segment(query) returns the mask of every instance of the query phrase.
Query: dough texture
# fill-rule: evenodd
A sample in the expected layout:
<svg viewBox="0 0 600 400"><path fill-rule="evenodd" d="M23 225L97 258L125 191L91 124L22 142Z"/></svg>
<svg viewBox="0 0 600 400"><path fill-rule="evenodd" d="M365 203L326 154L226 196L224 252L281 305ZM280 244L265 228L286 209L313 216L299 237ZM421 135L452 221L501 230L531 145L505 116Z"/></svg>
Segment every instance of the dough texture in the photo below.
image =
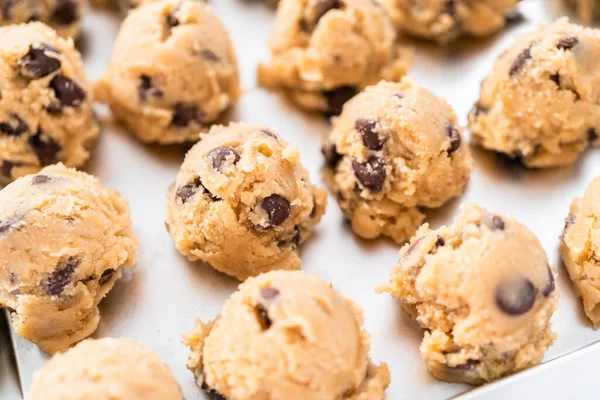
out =
<svg viewBox="0 0 600 400"><path fill-rule="evenodd" d="M206 324L197 319L194 329L184 335L184 344L191 349L188 367L195 375L197 384L206 391L219 393L229 400L310 400L317 399L340 400L382 400L391 378L386 363L376 366L368 358L369 336L362 328L363 320L362 312L357 305L317 277L298 271L273 271L245 281L227 302L217 319Z"/></svg>
<svg viewBox="0 0 600 400"><path fill-rule="evenodd" d="M18 334L36 344L49 353L60 351L92 334L96 329L100 318L97 305L121 276L121 268L130 266L134 263L137 240L132 232L127 202L116 192L105 188L92 176L58 164L44 168L39 174L22 177L4 188L0 193L0 305L11 310L13 327Z"/></svg>
<svg viewBox="0 0 600 400"><path fill-rule="evenodd" d="M442 44L450 42L462 36L469 36L480 37L487 36L502 29L505 25L514 15L518 15L515 11L517 4L520 0L450 0L382 0L383 5L398 28L413 35L436 41Z"/></svg>
<svg viewBox="0 0 600 400"><path fill-rule="evenodd" d="M561 255L570 277L582 299L585 313L592 322L595 328L600 327L600 197L600 177L597 177L587 188L583 198L575 198L570 207L570 213L566 220L565 228L561 240Z"/></svg>
<svg viewBox="0 0 600 400"><path fill-rule="evenodd" d="M107 71L96 85L100 101L108 103L114 115L141 141L165 144L198 140L200 131L207 131L240 96L240 91L237 61L228 32L218 18L204 2L195 0L164 0L149 3L130 12L124 21L116 40L113 56Z"/></svg>
<svg viewBox="0 0 600 400"><path fill-rule="evenodd" d="M0 185L8 183L21 176L37 172L46 165L62 162L71 167L81 166L89 157L89 151L100 132L94 116L92 107L93 94L83 69L80 55L73 45L72 40L59 38L54 31L40 23L31 23L0 28Z"/></svg>
<svg viewBox="0 0 600 400"><path fill-rule="evenodd" d="M179 387L168 367L158 355L130 339L121 339L106 338L97 340L87 339L66 352L55 355L35 376L33 384L28 396L28 400L113 400L117 399L138 400L184 400Z"/></svg>
<svg viewBox="0 0 600 400"><path fill-rule="evenodd" d="M432 230L425 224L401 251L399 263L392 271L389 284L379 287L378 291L387 291L400 300L401 305L426 331L420 350L430 372L436 377L446 381L482 384L540 363L547 349L556 338L551 329L550 319L557 306L558 294L555 288L555 273L548 263L547 255L533 233L514 219L503 214L492 214L473 203L462 206L463 215L456 218L451 226Z"/></svg>
<svg viewBox="0 0 600 400"><path fill-rule="evenodd" d="M344 103L362 89L383 79L397 81L405 74L411 60L412 52L397 44L395 30L388 16L378 3L370 0L282 0L278 7L275 26L269 41L272 58L268 64L258 65L257 78L260 85L271 90L281 90L298 105L307 110L318 110L330 115L339 114Z"/></svg>
<svg viewBox="0 0 600 400"><path fill-rule="evenodd" d="M472 160L468 146L462 142L462 130L458 124L455 113L445 101L415 84L413 80L406 78L399 83L383 82L368 88L346 103L341 115L333 120L333 128L323 148L326 163L324 170L325 181L336 197L345 217L349 219L353 230L361 237L372 239L385 234L400 244L410 238L424 219L423 207L434 208L440 206L453 197L460 195L469 179L472 167Z"/></svg>
<svg viewBox="0 0 600 400"><path fill-rule="evenodd" d="M77 37L80 30L80 24L83 14L83 8L84 0L2 0L0 3L0 26L19 24L38 21L43 23L54 29L61 37Z"/></svg>
<svg viewBox="0 0 600 400"><path fill-rule="evenodd" d="M600 74L599 70L600 48L600 31L571 24L565 19L560 19L549 27L542 27L537 31L519 36L513 46L503 53L494 66L490 75L483 81L479 99L469 116L469 126L473 134L474 141L487 149L506 154L511 157L520 159L526 167L537 168L562 166L572 164L589 145L600 145Z"/></svg>
<svg viewBox="0 0 600 400"><path fill-rule="evenodd" d="M241 280L274 269L299 269L301 264L297 249L310 235L314 226L324 213L326 201L326 191L311 185L308 174L301 164L298 150L282 140L264 126L247 124L233 124L227 127L217 126L189 151L168 196L167 217L167 226L178 250L192 261L199 259L209 263L216 269Z"/></svg>

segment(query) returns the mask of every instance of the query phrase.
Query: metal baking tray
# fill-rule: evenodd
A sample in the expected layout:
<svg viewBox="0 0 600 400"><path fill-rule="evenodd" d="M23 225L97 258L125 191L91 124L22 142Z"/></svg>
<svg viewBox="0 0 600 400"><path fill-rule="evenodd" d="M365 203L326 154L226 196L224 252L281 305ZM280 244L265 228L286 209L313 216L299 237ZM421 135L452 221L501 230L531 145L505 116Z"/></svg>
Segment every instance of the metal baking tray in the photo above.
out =
<svg viewBox="0 0 600 400"><path fill-rule="evenodd" d="M528 171L501 161L499 156L474 148L475 171L464 195L428 215L427 221L433 226L449 223L463 201L474 201L492 210L511 213L538 235L553 264L559 266L560 305L552 320L558 339L548 351L543 365L475 390L469 385L442 383L429 375L419 353L422 332L389 296L375 294L372 286L386 281L398 258L398 246L386 239L367 241L355 237L345 223L334 199L330 196L327 211L314 236L301 250L304 271L316 274L356 301L365 309L365 325L372 338L371 356L375 362L386 361L391 369L392 379L386 399L450 398L469 391L465 398L519 398L526 393L535 393L528 398L553 398L571 382L580 382L585 364L600 366L600 345L588 346L600 340L600 332L593 330L585 318L558 255L558 241L572 197L581 195L589 182L600 173L600 150L590 150L572 167L543 171ZM98 176L104 184L120 191L130 202L134 229L140 240L137 266L126 273L100 305L102 320L94 337L131 337L161 355L171 368L188 400L205 398L186 366L188 351L180 342L180 334L192 328L195 318L213 319L239 283L201 263L190 263L177 252L164 226L166 196L185 154L183 147L142 145L120 127L111 123L106 108L98 105L98 114L104 122L104 134L85 170ZM231 117L236 120L265 124L300 149L303 162L316 182L321 182L321 142L330 127L323 116L303 113L282 97L259 89L254 81L257 62L268 60L267 38L274 20L274 11L261 1L211 0L212 7L230 30L238 55L244 94ZM446 48L422 41L410 41L417 51L411 73L421 85L446 98L455 109L464 126L469 109L477 98L480 81L489 71L497 55L510 44L515 34L535 28L535 24L551 22L561 15L572 15L561 0L526 0L519 5L525 20L488 39L463 40ZM114 13L94 10L85 15L83 36L80 41L88 74L93 79L99 78L110 58L114 38L121 18ZM48 358L36 346L12 334L21 386L25 393L29 389L34 371L39 370ZM575 398L592 397L584 384L568 392ZM2 385L8 385L6 375L15 383L14 375L4 374Z"/></svg>

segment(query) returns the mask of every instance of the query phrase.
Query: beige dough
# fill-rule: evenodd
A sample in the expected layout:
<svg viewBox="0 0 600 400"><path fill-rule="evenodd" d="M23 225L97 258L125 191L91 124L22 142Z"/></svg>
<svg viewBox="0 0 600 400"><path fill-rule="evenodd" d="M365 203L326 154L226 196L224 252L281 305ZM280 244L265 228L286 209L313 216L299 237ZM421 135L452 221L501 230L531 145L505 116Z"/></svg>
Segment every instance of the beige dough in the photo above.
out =
<svg viewBox="0 0 600 400"><path fill-rule="evenodd" d="M385 234L400 244L410 238L424 219L423 207L434 208L440 206L450 199L461 194L470 176L472 161L469 149L462 139L462 132L453 109L442 99L415 84L413 80L406 78L399 83L381 82L375 86L369 87L346 104L341 115L333 120L333 128L323 148L326 164L324 171L325 179L354 231L361 237L372 239Z"/></svg>
<svg viewBox="0 0 600 400"><path fill-rule="evenodd" d="M520 0L382 0L383 5L398 28L410 34L444 43L448 43L463 35L478 37L487 36L502 29L515 11L517 4Z"/></svg>
<svg viewBox="0 0 600 400"><path fill-rule="evenodd" d="M120 339L107 338L97 340L87 339L61 355L57 354L35 375L32 387L28 395L29 400L184 400L180 389L167 365L154 353L130 339Z"/></svg>
<svg viewBox="0 0 600 400"><path fill-rule="evenodd" d="M297 248L308 239L315 224L319 221L325 210L326 192L310 184L308 174L301 164L298 150L282 140L264 126L245 124L233 124L227 127L216 127L189 151L168 196L167 217L167 226L178 250L191 260L202 260L211 264L215 269L242 280L254 275L274 269L299 269L301 264Z"/></svg>
<svg viewBox="0 0 600 400"><path fill-rule="evenodd" d="M273 59L267 64L258 65L257 78L261 86L273 90L282 90L297 104L307 110L316 110L331 114L339 114L344 103L364 87L377 83L381 79L397 81L404 75L410 63L412 52L396 44L396 33L388 16L378 3L371 0L283 0L279 3L274 30L268 40Z"/></svg>
<svg viewBox="0 0 600 400"><path fill-rule="evenodd" d="M555 274L539 241L531 231L509 216L490 213L473 203L462 206L463 215L456 218L451 226L432 230L425 224L401 251L399 263L392 271L389 284L383 285L377 291L386 291L399 300L404 309L426 330L420 350L430 372L436 377L446 381L482 384L540 363L546 350L556 339L550 328L550 319L557 306L558 294L555 288Z"/></svg>
<svg viewBox="0 0 600 400"><path fill-rule="evenodd" d="M591 23L595 17L596 19L600 14L600 2L597 0L564 0L576 9L579 17L584 23Z"/></svg>
<svg viewBox="0 0 600 400"><path fill-rule="evenodd" d="M112 59L107 71L96 85L100 101L108 103L114 114L140 141L164 144L198 140L198 135L219 119L227 109L233 105L240 95L237 61L228 33L218 18L204 2L195 0L164 0L150 3L131 11L123 23L117 38Z"/></svg>
<svg viewBox="0 0 600 400"><path fill-rule="evenodd" d="M537 168L562 166L572 164L589 145L600 145L600 72L598 60L600 56L600 31L571 24L565 19L561 19L549 27L542 27L537 31L519 36L514 44L500 56L489 76L483 81L479 99L469 116L469 125L475 142L486 148L519 159L528 167Z"/></svg>
<svg viewBox="0 0 600 400"><path fill-rule="evenodd" d="M21 176L37 172L46 165L62 162L71 167L81 166L89 157L89 150L100 132L92 112L93 94L83 69L80 55L73 45L72 40L59 38L51 29L40 23L31 23L0 28L0 185L5 184Z"/></svg>
<svg viewBox="0 0 600 400"><path fill-rule="evenodd" d="M561 255L571 279L582 299L585 313L592 322L595 328L600 327L600 197L600 177L597 177L588 187L583 198L577 198L572 202L569 215L566 220L565 229L561 239Z"/></svg>
<svg viewBox="0 0 600 400"><path fill-rule="evenodd" d="M39 21L53 28L61 37L77 37L80 30L80 23L83 16L83 8L84 0L2 0L0 3L0 26L26 23L28 22Z"/></svg>
<svg viewBox="0 0 600 400"><path fill-rule="evenodd" d="M337 400L382 400L391 378L386 364L374 365L368 360L369 336L362 328L363 320L362 312L354 302L344 297L329 284L312 275L308 275L300 271L273 271L248 280L232 295L215 321L205 324L197 319L194 329L184 335L184 342L191 350L188 367L195 375L197 384L206 391L219 393L229 400L314 400L318 399Z"/></svg>
<svg viewBox="0 0 600 400"><path fill-rule="evenodd" d="M117 192L103 187L95 177L58 165L44 168L39 174L22 177L0 190L0 306L10 309L14 328L18 334L40 346L44 350L51 353L62 350L92 334L96 330L99 320L98 304L121 276L121 268L130 266L134 263L137 240L131 230L128 204Z"/></svg>

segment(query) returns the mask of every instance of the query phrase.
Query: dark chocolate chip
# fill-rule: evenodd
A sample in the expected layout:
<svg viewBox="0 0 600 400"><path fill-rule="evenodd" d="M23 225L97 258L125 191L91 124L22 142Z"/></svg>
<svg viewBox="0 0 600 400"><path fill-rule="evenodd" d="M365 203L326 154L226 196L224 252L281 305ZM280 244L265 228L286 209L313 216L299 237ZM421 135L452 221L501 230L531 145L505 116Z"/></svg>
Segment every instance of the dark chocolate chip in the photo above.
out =
<svg viewBox="0 0 600 400"><path fill-rule="evenodd" d="M388 137L381 137L376 130L377 126L377 121L363 118L358 118L355 122L355 128L362 136L363 143L368 149L376 151L381 149L386 141Z"/></svg>
<svg viewBox="0 0 600 400"><path fill-rule="evenodd" d="M4 122L0 122L0 131L3 135L12 136L19 136L29 131L28 125L15 113L11 113L8 121Z"/></svg>
<svg viewBox="0 0 600 400"><path fill-rule="evenodd" d="M208 49L203 49L200 54L205 59L212 62L219 62L220 60L220 58L212 51Z"/></svg>
<svg viewBox="0 0 600 400"><path fill-rule="evenodd" d="M72 0L57 0L56 5L53 11L52 17L52 21L60 25L69 25L77 21L79 12L77 3Z"/></svg>
<svg viewBox="0 0 600 400"><path fill-rule="evenodd" d="M290 204L288 200L281 196L277 194L273 194L261 200L259 204L260 206L267 214L269 226L262 228L270 228L282 224L289 217L291 210Z"/></svg>
<svg viewBox="0 0 600 400"><path fill-rule="evenodd" d="M31 180L31 185L41 185L51 181L53 179L52 178L46 175L35 175Z"/></svg>
<svg viewBox="0 0 600 400"><path fill-rule="evenodd" d="M381 158L375 156L371 156L364 162L358 162L357 160L353 160L352 164L356 177L363 187L373 192L378 192L382 190L387 175L385 163Z"/></svg>
<svg viewBox="0 0 600 400"><path fill-rule="evenodd" d="M50 86L53 90L60 106L66 106L77 107L83 102L86 97L86 92L73 80L62 75L57 75L50 81Z"/></svg>
<svg viewBox="0 0 600 400"><path fill-rule="evenodd" d="M561 84L560 83L560 75L557 71L557 73L553 74L550 75L550 80L552 80L560 89Z"/></svg>
<svg viewBox="0 0 600 400"><path fill-rule="evenodd" d="M174 14L175 9L166 18L168 26L171 28L178 26L180 23L176 16Z"/></svg>
<svg viewBox="0 0 600 400"><path fill-rule="evenodd" d="M20 165L20 163L16 163L8 160L3 160L1 165L0 167L0 171L5 177L9 177L9 179L12 175L12 169L16 166Z"/></svg>
<svg viewBox="0 0 600 400"><path fill-rule="evenodd" d="M435 244L435 248L443 247L445 244L445 239L441 236L438 235Z"/></svg>
<svg viewBox="0 0 600 400"><path fill-rule="evenodd" d="M260 293L262 298L266 300L272 300L279 296L280 292L278 289L270 287L264 287L266 288L262 288Z"/></svg>
<svg viewBox="0 0 600 400"><path fill-rule="evenodd" d="M587 137L588 141L592 142L596 141L600 137L595 128L589 128L587 132Z"/></svg>
<svg viewBox="0 0 600 400"><path fill-rule="evenodd" d="M521 276L516 276L505 280L497 287L495 297L496 304L506 314L514 316L521 315L529 311L534 306L537 291L532 282L526 278Z"/></svg>
<svg viewBox="0 0 600 400"><path fill-rule="evenodd" d="M337 151L336 145L333 143L324 145L322 149L322 153L325 159L326 166L332 169L335 169L343 157Z"/></svg>
<svg viewBox="0 0 600 400"><path fill-rule="evenodd" d="M270 328L272 325L272 321L269 316L268 311L262 304L257 304L255 310L256 308L256 312L259 323L261 326L262 330L266 330Z"/></svg>
<svg viewBox="0 0 600 400"><path fill-rule="evenodd" d="M235 165L240 161L240 155L232 147L226 146L220 146L213 149L207 154L207 158L211 161L212 166L214 170L221 172L225 164L228 163Z"/></svg>
<svg viewBox="0 0 600 400"><path fill-rule="evenodd" d="M519 11L518 10L514 10L504 15L505 22L508 24L513 24L522 22L525 20L525 16Z"/></svg>
<svg viewBox="0 0 600 400"><path fill-rule="evenodd" d="M78 258L72 255L68 260L62 261L57 265L56 269L43 283L44 291L50 295L58 295L62 293L64 289L71 281L74 272L80 262Z"/></svg>
<svg viewBox="0 0 600 400"><path fill-rule="evenodd" d="M531 47L527 47L529 48L524 49L517 57L511 66L509 70L509 76L511 77L519 73L524 67L528 60L532 58L531 53Z"/></svg>
<svg viewBox="0 0 600 400"><path fill-rule="evenodd" d="M177 190L176 195L176 199L180 199L182 203L185 203L199 191L208 195L211 200L216 201L220 200L218 197L213 195L203 184L200 178L198 178L190 183L182 186Z"/></svg>
<svg viewBox="0 0 600 400"><path fill-rule="evenodd" d="M569 50L573 48L577 45L579 41L576 37L572 36L562 36L564 37L560 38L557 44L557 48L563 50Z"/></svg>
<svg viewBox="0 0 600 400"><path fill-rule="evenodd" d="M16 224L18 222L24 217L21 215L16 215L6 220L0 221L0 234L6 233L10 231Z"/></svg>
<svg viewBox="0 0 600 400"><path fill-rule="evenodd" d="M542 292L541 292L544 297L548 297L555 289L555 279L554 274L549 264L548 266L547 264L548 281L546 285L542 290Z"/></svg>
<svg viewBox="0 0 600 400"><path fill-rule="evenodd" d="M141 101L144 102L150 97L163 97L163 92L159 88L155 87L152 78L145 74L141 74L138 86L138 96Z"/></svg>
<svg viewBox="0 0 600 400"><path fill-rule="evenodd" d="M13 272L11 272L9 277L9 281L11 284L15 284L17 281L17 275Z"/></svg>
<svg viewBox="0 0 600 400"><path fill-rule="evenodd" d="M106 270L102 273L102 274L98 282L99 285L103 285L109 281L113 276L116 271L114 271L116 270L111 268Z"/></svg>
<svg viewBox="0 0 600 400"><path fill-rule="evenodd" d="M32 136L28 139L28 143L31 149L34 151L42 165L47 165L55 163L57 160L57 153L61 150L61 146L53 139L47 135L39 128L37 132L34 136Z"/></svg>
<svg viewBox="0 0 600 400"><path fill-rule="evenodd" d="M317 22L328 12L334 9L338 9L342 7L343 3L339 0L318 0L315 6L315 17Z"/></svg>
<svg viewBox="0 0 600 400"><path fill-rule="evenodd" d="M344 104L349 100L356 95L357 91L356 88L348 86L344 86L328 91L323 91L322 93L325 98L327 102L327 108L326 115L331 116L339 115L341 112Z"/></svg>
<svg viewBox="0 0 600 400"><path fill-rule="evenodd" d="M462 140L460 132L456 126L452 124L448 125L446 129L446 133L450 140L450 146L447 151L448 154L452 154L454 152L458 150L461 144Z"/></svg>
<svg viewBox="0 0 600 400"><path fill-rule="evenodd" d="M476 368L480 363L480 360L468 359L465 363L454 366L449 368L453 370L464 371L472 370Z"/></svg>
<svg viewBox="0 0 600 400"><path fill-rule="evenodd" d="M60 54L58 50L47 44L43 43L35 43L30 46L27 54L22 57L20 62L21 74L22 75L30 79L38 79L46 76L60 69L61 65Z"/></svg>
<svg viewBox="0 0 600 400"><path fill-rule="evenodd" d="M500 216L489 214L485 214L482 218L482 223L488 228L494 231L499 230L504 230L505 226L505 222L504 221Z"/></svg>
<svg viewBox="0 0 600 400"><path fill-rule="evenodd" d="M447 14L453 17L457 16L456 15L456 4L455 0L446 0L446 1L442 10L442 14Z"/></svg>
<svg viewBox="0 0 600 400"><path fill-rule="evenodd" d="M201 118L201 113L196 105L179 102L180 103L176 103L173 109L173 114L171 124L173 126L181 128L189 126L194 121L200 124Z"/></svg>

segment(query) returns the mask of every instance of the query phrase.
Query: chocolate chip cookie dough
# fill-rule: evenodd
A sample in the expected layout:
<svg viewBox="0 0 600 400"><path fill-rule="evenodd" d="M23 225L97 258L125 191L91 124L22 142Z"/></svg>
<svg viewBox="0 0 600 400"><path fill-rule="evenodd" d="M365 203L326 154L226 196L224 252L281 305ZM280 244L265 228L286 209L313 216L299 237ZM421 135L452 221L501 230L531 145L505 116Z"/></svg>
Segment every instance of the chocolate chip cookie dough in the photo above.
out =
<svg viewBox="0 0 600 400"><path fill-rule="evenodd" d="M167 365L154 353L130 339L121 339L106 338L97 340L87 339L66 352L55 355L34 378L33 384L27 398L29 400L71 400L92 399L97 400L108 399L149 400L184 400L180 389Z"/></svg>
<svg viewBox="0 0 600 400"><path fill-rule="evenodd" d="M188 367L195 375L197 384L206 391L221 394L229 400L282 399L296 400L307 399L382 400L390 379L389 371L385 362L377 366L369 361L369 336L362 328L363 320L362 312L354 302L344 297L327 283L314 276L298 271L274 271L246 280L230 298L217 318L205 324L197 319L194 329L184 335L184 342L191 350Z"/></svg>
<svg viewBox="0 0 600 400"><path fill-rule="evenodd" d="M600 145L600 93L597 89L600 85L600 31L571 24L565 19L561 19L548 27L542 27L537 31L519 36L513 46L503 53L495 64L491 73L482 83L480 97L469 116L469 125L475 142L487 149L499 152L521 160L524 165L533 168L557 167L572 164L589 145Z"/></svg>
<svg viewBox="0 0 600 400"><path fill-rule="evenodd" d="M60 161L71 167L81 166L89 157L89 150L100 132L92 110L93 94L83 69L80 55L71 41L57 37L56 33L42 23L31 23L0 28L0 185L5 184L21 176L37 172L46 165L53 164Z"/></svg>
<svg viewBox="0 0 600 400"><path fill-rule="evenodd" d="M480 37L487 36L502 29L515 11L516 6L519 0L391 0L382 0L383 5L398 28L410 34L443 43L451 42L461 36L469 36Z"/></svg>
<svg viewBox="0 0 600 400"><path fill-rule="evenodd" d="M39 174L22 177L0 190L0 236L0 306L10 310L14 329L21 336L37 344L44 350L51 353L62 350L92 334L96 330L99 320L98 304L121 276L121 268L131 266L134 262L137 240L131 230L128 204L117 192L104 188L93 176L58 165L45 167Z"/></svg>
<svg viewBox="0 0 600 400"><path fill-rule="evenodd" d="M150 3L131 11L123 23L117 38L112 59L107 71L97 85L99 99L109 104L114 115L141 141L164 144L198 140L198 134L221 117L224 111L234 104L240 95L239 79L236 57L227 31L218 18L204 2L195 0L164 0Z"/></svg>
<svg viewBox="0 0 600 400"><path fill-rule="evenodd" d="M597 177L587 188L583 197L574 199L571 205L569 215L566 220L565 228L561 240L561 256L567 268L569 275L582 299L585 313L592 322L595 328L600 327L600 287L599 283L600 279L600 177Z"/></svg>
<svg viewBox="0 0 600 400"><path fill-rule="evenodd" d="M411 59L411 52L396 43L396 33L387 15L378 3L370 0L282 0L278 7L275 26L269 41L272 57L270 63L258 65L257 78L260 85L268 89L284 91L297 105L307 110L316 110L335 115L339 114L344 103L362 89L383 79L397 81L405 74Z"/></svg>
<svg viewBox="0 0 600 400"><path fill-rule="evenodd" d="M463 215L456 218L451 226L432 230L425 224L401 251L399 263L392 271L389 284L379 287L378 291L386 291L399 300L404 309L426 330L420 350L430 372L436 377L445 381L481 384L538 364L555 338L549 320L557 306L558 294L555 288L555 273L548 263L547 256L538 240L532 232L509 216L491 213L474 204L467 204L462 207Z"/></svg>
<svg viewBox="0 0 600 400"><path fill-rule="evenodd" d="M308 174L301 164L298 150L285 142L264 126L245 124L233 124L227 127L217 126L189 151L168 196L167 217L167 226L178 250L191 260L202 260L209 263L216 269L241 280L274 269L299 269L301 262L297 249L310 235L315 224L319 221L325 210L326 191L311 185Z"/></svg>
<svg viewBox="0 0 600 400"><path fill-rule="evenodd" d="M84 0L2 0L0 3L0 26L26 23L37 21L41 22L51 27L62 37L78 37L83 10Z"/></svg>
<svg viewBox="0 0 600 400"><path fill-rule="evenodd" d="M442 99L415 84L413 80L406 78L399 83L382 82L367 89L346 103L341 115L333 120L333 128L323 147L326 162L324 170L325 181L335 195L344 214L350 221L353 229L360 237L373 238L385 235L400 243L410 238L424 219L423 207L433 208L440 206L450 199L462 193L471 173L472 161L469 149L462 139L462 132L453 109Z"/></svg>

